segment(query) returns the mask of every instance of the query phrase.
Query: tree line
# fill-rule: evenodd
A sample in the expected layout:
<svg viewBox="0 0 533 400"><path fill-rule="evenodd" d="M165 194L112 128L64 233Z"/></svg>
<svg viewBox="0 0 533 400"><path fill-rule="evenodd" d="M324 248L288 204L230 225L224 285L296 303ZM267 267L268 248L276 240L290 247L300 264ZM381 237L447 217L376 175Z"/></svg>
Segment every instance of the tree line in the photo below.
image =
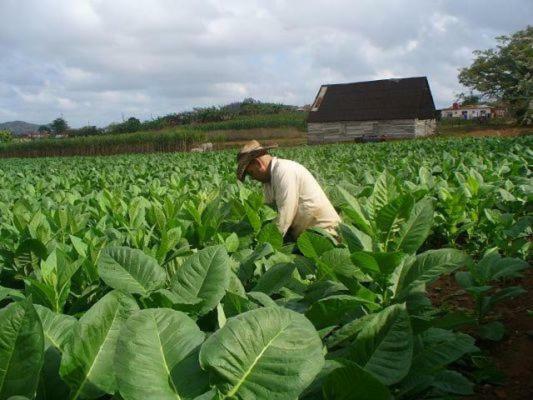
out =
<svg viewBox="0 0 533 400"><path fill-rule="evenodd" d="M191 125L205 123L228 121L240 117L259 115L277 114L297 111L296 107L284 104L263 102L251 98L247 98L242 101L231 103L223 106L201 107L195 108L191 111L187 111L178 113L174 113L144 121L131 117L119 123L112 123L104 128L89 125L81 128L75 129L70 128L67 121L63 118L58 118L48 125L43 125L39 128L39 132L59 135L78 136L89 136L105 134L121 134L138 132L142 131L159 130L184 125Z"/></svg>
<svg viewBox="0 0 533 400"><path fill-rule="evenodd" d="M458 78L460 83L471 90L470 95L461 94L458 98L464 100L463 104L470 104L482 101L495 102L501 102L508 105L511 113L519 123L526 125L533 123L533 26L528 27L508 36L501 36L496 38L497 44L495 48L474 51L475 57L471 65L460 70Z"/></svg>

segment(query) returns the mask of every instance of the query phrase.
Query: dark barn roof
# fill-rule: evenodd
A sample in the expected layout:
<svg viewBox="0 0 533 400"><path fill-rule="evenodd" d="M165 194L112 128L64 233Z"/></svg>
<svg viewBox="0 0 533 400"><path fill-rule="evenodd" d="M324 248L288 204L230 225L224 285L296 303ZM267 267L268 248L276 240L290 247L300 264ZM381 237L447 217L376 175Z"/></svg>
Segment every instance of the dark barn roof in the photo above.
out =
<svg viewBox="0 0 533 400"><path fill-rule="evenodd" d="M370 121L377 120L410 119L414 118L423 119L435 119L435 107L426 76L400 79L391 79L342 84L323 85L319 91L308 117L308 122Z"/></svg>

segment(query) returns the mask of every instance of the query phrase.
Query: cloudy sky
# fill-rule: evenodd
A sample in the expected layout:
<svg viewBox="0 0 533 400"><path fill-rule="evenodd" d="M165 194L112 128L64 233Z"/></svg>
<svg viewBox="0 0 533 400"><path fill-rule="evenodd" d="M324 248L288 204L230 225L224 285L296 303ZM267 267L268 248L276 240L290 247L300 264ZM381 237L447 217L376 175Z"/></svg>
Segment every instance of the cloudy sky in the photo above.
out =
<svg viewBox="0 0 533 400"><path fill-rule="evenodd" d="M533 15L533 1L529 0L350 0L219 0L0 0L0 121L23 120L36 123L47 123L61 114L74 127L92 124L103 126L130 116L145 119L198 106L219 105L247 97L297 105L311 103L320 84L424 75L428 77L437 107L447 106L461 89L457 81L457 69L472 62L472 50L493 47L495 36L511 33L526 26Z"/></svg>

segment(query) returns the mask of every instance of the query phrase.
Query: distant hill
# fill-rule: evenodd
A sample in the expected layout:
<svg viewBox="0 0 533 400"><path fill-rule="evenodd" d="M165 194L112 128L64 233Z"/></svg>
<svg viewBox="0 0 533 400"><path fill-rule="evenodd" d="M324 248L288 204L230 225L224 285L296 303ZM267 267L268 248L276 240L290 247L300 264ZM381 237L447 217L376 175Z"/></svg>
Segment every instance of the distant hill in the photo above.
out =
<svg viewBox="0 0 533 400"><path fill-rule="evenodd" d="M0 130L8 130L14 135L20 135L27 132L33 132L37 131L40 125L26 122L22 121L13 121L9 122L0 123Z"/></svg>

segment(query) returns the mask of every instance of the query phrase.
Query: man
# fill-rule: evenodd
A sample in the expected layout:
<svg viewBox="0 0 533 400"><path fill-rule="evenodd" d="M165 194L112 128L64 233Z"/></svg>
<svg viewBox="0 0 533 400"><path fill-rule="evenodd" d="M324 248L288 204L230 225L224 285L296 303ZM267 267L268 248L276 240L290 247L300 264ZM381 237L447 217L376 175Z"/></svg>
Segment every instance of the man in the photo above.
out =
<svg viewBox="0 0 533 400"><path fill-rule="evenodd" d="M248 173L252 178L262 183L266 202L270 204L275 202L278 209L278 217L276 221L277 226L284 236L288 233L295 239L309 227L320 227L336 236L335 228L340 223L340 218L324 192L311 173L303 166L296 162L275 157L268 154L268 150L276 146L262 146L255 139L246 143L237 156L237 178L242 181Z"/></svg>

